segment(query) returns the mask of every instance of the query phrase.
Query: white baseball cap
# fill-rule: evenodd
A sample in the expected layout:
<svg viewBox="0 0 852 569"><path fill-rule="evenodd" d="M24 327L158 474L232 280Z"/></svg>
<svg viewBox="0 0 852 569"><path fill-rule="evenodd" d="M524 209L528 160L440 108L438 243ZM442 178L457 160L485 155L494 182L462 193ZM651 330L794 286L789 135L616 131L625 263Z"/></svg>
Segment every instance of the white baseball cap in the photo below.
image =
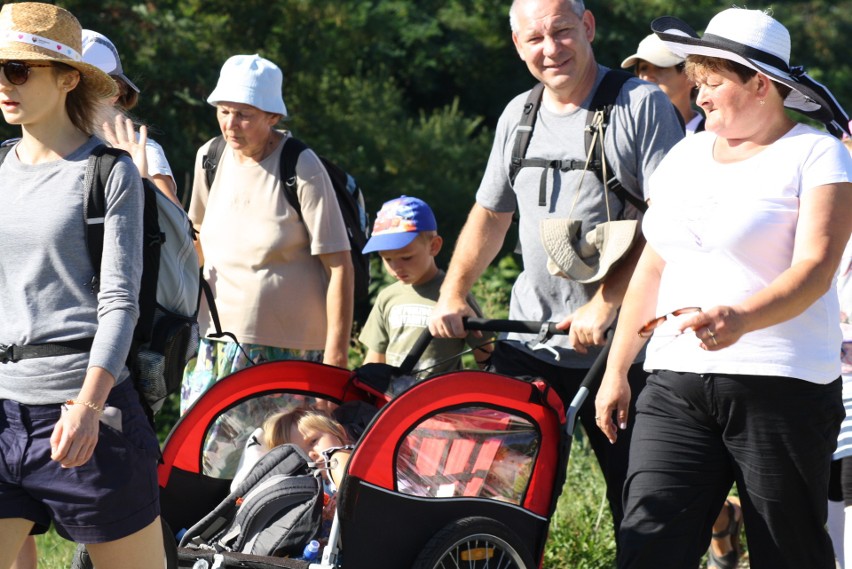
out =
<svg viewBox="0 0 852 569"><path fill-rule="evenodd" d="M657 35L652 33L644 38L639 44L637 52L624 60L621 64L621 68L628 68L637 64L639 60L643 60L661 68L672 67L685 61L685 58L674 54L667 48L661 39Z"/></svg>
<svg viewBox="0 0 852 569"><path fill-rule="evenodd" d="M116 48L112 42L104 35L88 29L82 29L82 53L83 61L98 68L109 75L120 78L131 88L139 94L140 90L124 73L121 62Z"/></svg>
<svg viewBox="0 0 852 569"><path fill-rule="evenodd" d="M208 103L215 106L222 102L240 103L250 105L266 112L287 116L287 111L282 94L283 74L280 68L272 62L255 54L253 55L236 55L229 58L224 64L221 70L217 86L207 99Z"/></svg>

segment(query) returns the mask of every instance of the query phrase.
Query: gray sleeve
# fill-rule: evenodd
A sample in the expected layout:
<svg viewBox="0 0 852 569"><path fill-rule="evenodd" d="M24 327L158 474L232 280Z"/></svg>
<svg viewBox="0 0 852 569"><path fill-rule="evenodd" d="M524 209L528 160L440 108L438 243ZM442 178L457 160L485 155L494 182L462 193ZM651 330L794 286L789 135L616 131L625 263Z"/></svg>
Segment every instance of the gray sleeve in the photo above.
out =
<svg viewBox="0 0 852 569"><path fill-rule="evenodd" d="M138 300L142 267L143 195L141 179L136 168L128 157L122 157L116 164L109 176L105 192L106 198L106 211L104 227L104 244L101 265L101 277L98 298L98 325L91 351L88 367L103 367L118 380L128 354L138 313Z"/></svg>
<svg viewBox="0 0 852 569"><path fill-rule="evenodd" d="M497 212L514 212L517 206L515 193L509 181L509 161L511 157L511 150L506 146L514 143L514 138L528 92L516 97L507 105L498 121L491 151L483 177L476 195L476 202L481 206L489 210Z"/></svg>
<svg viewBox="0 0 852 569"><path fill-rule="evenodd" d="M673 106L667 96L657 86L631 78L619 94L606 136L605 144L607 156L617 156L616 160L608 160L625 189L644 200L648 199L648 180L653 172L671 148L685 136Z"/></svg>

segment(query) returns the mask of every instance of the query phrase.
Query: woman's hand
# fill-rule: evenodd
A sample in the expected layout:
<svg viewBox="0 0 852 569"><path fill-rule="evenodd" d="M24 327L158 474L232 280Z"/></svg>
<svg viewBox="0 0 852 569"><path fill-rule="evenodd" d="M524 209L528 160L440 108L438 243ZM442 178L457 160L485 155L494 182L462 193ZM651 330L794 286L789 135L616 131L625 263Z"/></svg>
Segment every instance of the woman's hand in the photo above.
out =
<svg viewBox="0 0 852 569"><path fill-rule="evenodd" d="M608 370L605 374L598 391L595 401L595 420L598 427L612 444L617 441L617 431L627 428L631 392L626 373L612 372Z"/></svg>
<svg viewBox="0 0 852 569"><path fill-rule="evenodd" d="M60 463L63 468L69 468L83 465L91 458L98 440L99 428L99 415L96 410L81 404L75 404L63 409L61 416L54 429L50 440L52 452L51 459Z"/></svg>
<svg viewBox="0 0 852 569"><path fill-rule="evenodd" d="M133 121L121 114L117 114L113 125L108 121L103 122L103 136L111 146L125 150L130 155L142 178L149 178L146 149L147 137L147 129L145 125L140 126L138 139Z"/></svg>
<svg viewBox="0 0 852 569"><path fill-rule="evenodd" d="M718 306L698 312L691 317L684 320L680 326L681 333L689 329L693 330L696 336L702 341L701 348L710 351L716 351L735 344L747 330L743 314L737 308L729 306Z"/></svg>

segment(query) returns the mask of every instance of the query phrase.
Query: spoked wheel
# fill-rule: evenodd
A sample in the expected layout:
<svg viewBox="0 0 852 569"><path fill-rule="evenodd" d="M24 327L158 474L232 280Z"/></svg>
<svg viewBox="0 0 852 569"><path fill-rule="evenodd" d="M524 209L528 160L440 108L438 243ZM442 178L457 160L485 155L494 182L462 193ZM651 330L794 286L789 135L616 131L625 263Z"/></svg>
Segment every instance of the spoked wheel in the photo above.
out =
<svg viewBox="0 0 852 569"><path fill-rule="evenodd" d="M177 545L174 534L164 519L160 517L161 521L165 553L164 560L164 569L178 569ZM72 559L70 569L94 569L91 559L84 544L78 544Z"/></svg>
<svg viewBox="0 0 852 569"><path fill-rule="evenodd" d="M516 533L503 524L489 518L479 517L472 517L459 520L450 524L437 533L427 544L416 561L413 569L534 569L536 565L530 552L523 545Z"/></svg>

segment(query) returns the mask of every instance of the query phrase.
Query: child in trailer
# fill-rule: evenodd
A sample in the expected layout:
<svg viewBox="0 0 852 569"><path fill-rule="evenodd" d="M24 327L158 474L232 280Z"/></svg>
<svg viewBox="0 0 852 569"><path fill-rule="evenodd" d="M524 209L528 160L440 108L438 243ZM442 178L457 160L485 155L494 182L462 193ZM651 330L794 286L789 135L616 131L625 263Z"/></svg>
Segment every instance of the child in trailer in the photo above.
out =
<svg viewBox="0 0 852 569"><path fill-rule="evenodd" d="M292 444L300 447L323 473L324 501L322 519L321 542L327 539L336 509L336 493L342 481L344 471L353 447L343 425L330 416L320 411L304 408L299 408L295 410L274 414L265 420L263 426L255 431L249 438L239 467L231 486L231 492L235 489L261 457L272 449L283 444Z"/></svg>

